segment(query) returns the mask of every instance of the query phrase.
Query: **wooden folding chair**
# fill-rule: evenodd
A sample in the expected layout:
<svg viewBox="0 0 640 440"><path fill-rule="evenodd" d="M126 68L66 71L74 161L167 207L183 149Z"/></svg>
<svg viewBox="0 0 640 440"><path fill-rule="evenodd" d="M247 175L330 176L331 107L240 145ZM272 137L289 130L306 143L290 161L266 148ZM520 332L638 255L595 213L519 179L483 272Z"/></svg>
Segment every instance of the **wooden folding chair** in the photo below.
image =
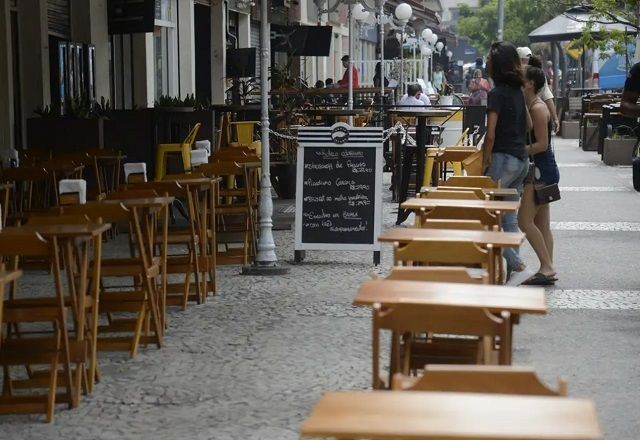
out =
<svg viewBox="0 0 640 440"><path fill-rule="evenodd" d="M69 301L63 290L60 256L61 252L56 238L46 241L38 233L17 231L13 230L0 233L0 256L10 259L13 267L17 267L19 258L25 256L49 258L52 264L54 291L53 297L21 299L16 297L15 285L11 290L9 299L4 302L4 312L1 329L2 345L0 351L0 364L3 368L3 393L0 399L0 414L41 412L46 414L47 421L53 421L56 399L66 401L70 408L78 405L71 367L72 361L84 360L84 346L71 345L68 333L67 309ZM25 366L28 378L18 380L12 377L12 367ZM15 393L15 388L47 389L47 395ZM32 366L46 365L48 370L34 370ZM56 395L58 387L65 387L65 393L60 396ZM48 329L45 323L51 324Z"/></svg>
<svg viewBox="0 0 640 440"><path fill-rule="evenodd" d="M487 176L452 176L447 179L439 181L439 186L460 187L494 188L500 188L500 183L495 181Z"/></svg>
<svg viewBox="0 0 640 440"><path fill-rule="evenodd" d="M132 278L132 285L120 285L111 289L102 282L100 313L105 313L109 324L98 327L100 334L97 345L99 350L127 350L133 358L137 353L140 343L153 343L160 349L162 345L163 326L162 317L164 312L161 308L162 298L158 292L156 279L160 273L160 258L152 255L153 244L152 231L148 230L149 222L142 218L141 212L136 208L129 209L119 203L88 203L84 205L78 205L61 208L64 214L85 215L95 221L100 219L106 223L129 225L130 256L122 258L103 258L101 278ZM115 314L134 314L133 318L125 317L116 317ZM143 326L146 333L143 337Z"/></svg>
<svg viewBox="0 0 640 440"><path fill-rule="evenodd" d="M495 215L483 209L472 209L460 207L448 207L438 206L428 211L424 211L416 212L416 219L415 224L418 226L422 225L424 221L429 219L450 220L475 220L479 221L490 230L500 230L500 219L498 215Z"/></svg>
<svg viewBox="0 0 640 440"><path fill-rule="evenodd" d="M461 241L413 241L403 245L396 243L394 245L394 266L406 266L414 264L431 265L454 265L468 267L480 267L486 270L490 271L493 265L491 253L487 250L481 248L474 243Z"/></svg>
<svg viewBox="0 0 640 440"><path fill-rule="evenodd" d="M470 200L485 200L487 199L486 195L481 191L483 190L478 191L470 190L444 190L439 188L435 189L430 189L420 193L420 198L443 199Z"/></svg>
<svg viewBox="0 0 640 440"><path fill-rule="evenodd" d="M474 270L465 267L443 266L409 267L393 267L391 273L385 278L391 280L421 281L442 282L476 284L489 284L488 274L485 270L480 271Z"/></svg>
<svg viewBox="0 0 640 440"><path fill-rule="evenodd" d="M435 219L426 219L421 225L422 228L437 229L451 229L474 230L487 230L487 227L478 220L457 220Z"/></svg>
<svg viewBox="0 0 640 440"><path fill-rule="evenodd" d="M217 253L217 264L248 264L249 258L255 256L256 246L256 232L255 225L257 221L255 209L255 191L252 190L248 173L245 167L235 162L216 162L201 166L198 171L210 177L220 177L226 184L225 188L218 187L215 197L215 211L218 219L216 223L218 228L217 233L218 245L223 247L224 251Z"/></svg>
<svg viewBox="0 0 640 440"><path fill-rule="evenodd" d="M20 167L12 168L0 169L0 181L9 183L13 183L12 191L8 207L10 211L7 221L11 223L15 223L21 221L27 212L46 209L50 206L50 181L51 177L49 172L43 168L39 167Z"/></svg>
<svg viewBox="0 0 640 440"><path fill-rule="evenodd" d="M390 330L392 335L390 374L390 378L399 371L406 375L429 363L479 363L490 364L495 362L493 339L500 338L500 347L510 347L510 314L504 311L499 318L485 309L454 306L407 304L397 304L393 308L383 309L380 304L373 304L372 362L373 389L386 387L385 382L380 376L379 360L380 350L380 330ZM504 349L498 349L499 363L508 364L508 355ZM420 339L415 335L427 335ZM466 338L452 337L458 335Z"/></svg>
<svg viewBox="0 0 640 440"><path fill-rule="evenodd" d="M194 301L198 304L204 303L206 297L207 287L208 259L202 254L203 248L199 240L206 240L206 237L202 236L203 227L200 212L201 207L198 202L197 189L182 185L176 181L165 180L157 182L149 182L127 185L127 191L135 193L143 191L151 191L166 196L172 196L178 199L186 200L188 228L180 227L169 228L167 238L170 245L186 246L187 254L180 253L167 255L166 272L170 274L183 274L184 278L182 283L169 283L165 286L167 294L167 305L180 305L185 310L189 300ZM156 246L160 246L162 236L156 235ZM194 278L193 284L191 280L192 274ZM201 208L206 210L206 205ZM206 212L201 213L206 216Z"/></svg>
<svg viewBox="0 0 640 440"><path fill-rule="evenodd" d="M564 397L568 395L566 378L558 378L558 390L551 389L541 382L534 369L527 367L474 365L425 365L423 374L419 377L410 377L399 373L393 376L392 389L398 391L423 391L458 392L544 396L555 396Z"/></svg>

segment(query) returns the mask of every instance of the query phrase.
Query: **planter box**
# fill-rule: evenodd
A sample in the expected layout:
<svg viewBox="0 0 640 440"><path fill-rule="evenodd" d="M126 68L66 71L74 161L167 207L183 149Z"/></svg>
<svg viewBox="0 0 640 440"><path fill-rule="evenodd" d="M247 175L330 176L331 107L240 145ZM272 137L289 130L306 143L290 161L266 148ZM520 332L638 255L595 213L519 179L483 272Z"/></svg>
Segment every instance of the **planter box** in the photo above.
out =
<svg viewBox="0 0 640 440"><path fill-rule="evenodd" d="M562 121L562 137L565 139L580 139L580 128L579 121Z"/></svg>
<svg viewBox="0 0 640 440"><path fill-rule="evenodd" d="M599 126L587 126L584 132L584 139L581 139L581 146L584 151L598 151L599 131Z"/></svg>
<svg viewBox="0 0 640 440"><path fill-rule="evenodd" d="M75 152L93 148L104 148L104 119L77 119L62 117L39 117L27 119L27 148L40 149L56 152Z"/></svg>
<svg viewBox="0 0 640 440"><path fill-rule="evenodd" d="M603 157L603 162L607 165L632 165L632 160L633 148L637 141L635 138L631 138L615 139L607 138L604 140Z"/></svg>

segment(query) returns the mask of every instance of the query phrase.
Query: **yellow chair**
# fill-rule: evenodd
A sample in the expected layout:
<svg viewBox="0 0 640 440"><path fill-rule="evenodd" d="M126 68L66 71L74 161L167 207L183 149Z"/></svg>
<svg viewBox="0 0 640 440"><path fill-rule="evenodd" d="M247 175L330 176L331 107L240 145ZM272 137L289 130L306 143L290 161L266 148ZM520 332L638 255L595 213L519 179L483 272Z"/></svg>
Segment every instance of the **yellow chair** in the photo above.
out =
<svg viewBox="0 0 640 440"><path fill-rule="evenodd" d="M156 157L155 180L162 180L167 173L166 170L166 159L168 155L180 153L182 158L184 172L190 171L191 165L191 152L201 125L200 123L196 123L190 131L185 139L182 143L158 144L156 153Z"/></svg>
<svg viewBox="0 0 640 440"><path fill-rule="evenodd" d="M259 121L238 121L238 122L229 122L229 145L232 147L244 147L252 149L259 157L261 153L261 141L255 139L254 135L256 126L259 125Z"/></svg>

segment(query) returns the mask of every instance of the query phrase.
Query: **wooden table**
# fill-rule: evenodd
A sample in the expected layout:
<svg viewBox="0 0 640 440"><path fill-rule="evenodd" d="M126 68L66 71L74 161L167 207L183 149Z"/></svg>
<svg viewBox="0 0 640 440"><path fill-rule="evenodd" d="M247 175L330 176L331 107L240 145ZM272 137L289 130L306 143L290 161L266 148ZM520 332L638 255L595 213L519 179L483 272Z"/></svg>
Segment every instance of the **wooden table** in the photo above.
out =
<svg viewBox="0 0 640 440"><path fill-rule="evenodd" d="M365 281L359 289L354 301L354 305L369 306L378 303L384 306L391 307L397 303L443 306L453 306L486 309L494 313L508 312L512 315L509 319L509 329L513 335L513 325L518 322L520 314L546 314L545 293L543 288L536 288L490 285L457 283L447 283L397 280L382 280ZM507 354L507 363L511 363L512 346L504 347ZM509 341L514 340L510 336Z"/></svg>
<svg viewBox="0 0 640 440"><path fill-rule="evenodd" d="M374 391L370 392L332 392L324 394L300 429L304 437L330 437L344 439L407 439L494 440L599 440L603 438L594 404L591 400L569 398L467 393Z"/></svg>
<svg viewBox="0 0 640 440"><path fill-rule="evenodd" d="M77 406L79 402L85 368L87 381L86 386L89 392L93 392L97 371L97 348L98 320L100 292L100 282L89 283L90 280L99 280L101 275L102 241L103 234L111 228L111 224L107 223L101 224L93 223L89 224L27 225L5 229L2 233L25 232L35 232L47 239L54 237L58 239L64 263L75 326L75 340L79 347L87 343L84 337L89 336L87 359L78 363L74 379L75 383L72 388L75 394L72 398L72 406ZM93 248L92 265L90 265L89 248L90 243ZM90 323L87 318L87 310L91 310L92 316Z"/></svg>
<svg viewBox="0 0 640 440"><path fill-rule="evenodd" d="M391 228L384 231L379 237L379 242L385 242L405 244L415 241L464 242L471 242L488 249L491 265L489 268L489 281L493 284L502 284L502 270L503 266L501 249L508 248L519 248L525 238L525 234L519 232L515 233L499 231L450 229L417 228Z"/></svg>
<svg viewBox="0 0 640 440"><path fill-rule="evenodd" d="M398 227L386 229L378 238L379 242L400 243L408 243L414 241L451 241L453 242L466 241L475 243L481 246L491 245L497 248L518 248L524 240L526 234L518 232L517 233L497 231L473 230L449 229L411 228Z"/></svg>
<svg viewBox="0 0 640 440"><path fill-rule="evenodd" d="M418 107L410 109L391 109L388 113L392 115L417 118L416 137L416 148L404 148L404 156L402 162L399 197L398 195L400 205L398 211L396 224L401 224L407 219L410 213L406 210L402 208L402 204L408 197L410 174L414 156L416 157L416 178L415 185L416 191L423 185L426 145L428 140L431 136L431 127L427 125L427 118L434 117L446 117L452 115L457 110L449 109L433 109L426 107Z"/></svg>
<svg viewBox="0 0 640 440"><path fill-rule="evenodd" d="M546 314L545 294L543 288L537 288L458 283L448 283L394 280L382 280L366 281L361 285L352 304L360 306L369 306L376 303L380 303L384 306L392 306L399 303L404 303L468 307L482 308L497 313L505 311L515 314Z"/></svg>
<svg viewBox="0 0 640 440"><path fill-rule="evenodd" d="M471 209L482 209L497 214L499 218L503 212L513 212L517 211L520 205L520 201L473 200L449 199L422 198L411 198L399 205L408 212L413 211L429 211L437 207L453 207ZM420 226L420 216L416 215L416 226Z"/></svg>
<svg viewBox="0 0 640 440"><path fill-rule="evenodd" d="M492 200L502 199L508 197L515 197L519 195L518 189L514 188L467 188L470 190L480 189L482 192ZM420 191L422 193L431 191L442 190L448 190L450 189L459 191L465 189L462 187L457 187L437 186L439 187L423 186Z"/></svg>

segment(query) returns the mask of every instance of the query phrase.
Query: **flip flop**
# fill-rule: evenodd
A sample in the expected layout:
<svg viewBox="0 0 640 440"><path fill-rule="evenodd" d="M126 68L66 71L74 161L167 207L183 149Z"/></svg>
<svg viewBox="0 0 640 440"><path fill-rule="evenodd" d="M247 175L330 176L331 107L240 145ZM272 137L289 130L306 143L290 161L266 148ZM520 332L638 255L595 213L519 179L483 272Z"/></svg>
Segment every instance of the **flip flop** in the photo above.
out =
<svg viewBox="0 0 640 440"><path fill-rule="evenodd" d="M543 274L538 272L522 283L520 285L529 285L544 286L553 285L555 282L554 278Z"/></svg>

